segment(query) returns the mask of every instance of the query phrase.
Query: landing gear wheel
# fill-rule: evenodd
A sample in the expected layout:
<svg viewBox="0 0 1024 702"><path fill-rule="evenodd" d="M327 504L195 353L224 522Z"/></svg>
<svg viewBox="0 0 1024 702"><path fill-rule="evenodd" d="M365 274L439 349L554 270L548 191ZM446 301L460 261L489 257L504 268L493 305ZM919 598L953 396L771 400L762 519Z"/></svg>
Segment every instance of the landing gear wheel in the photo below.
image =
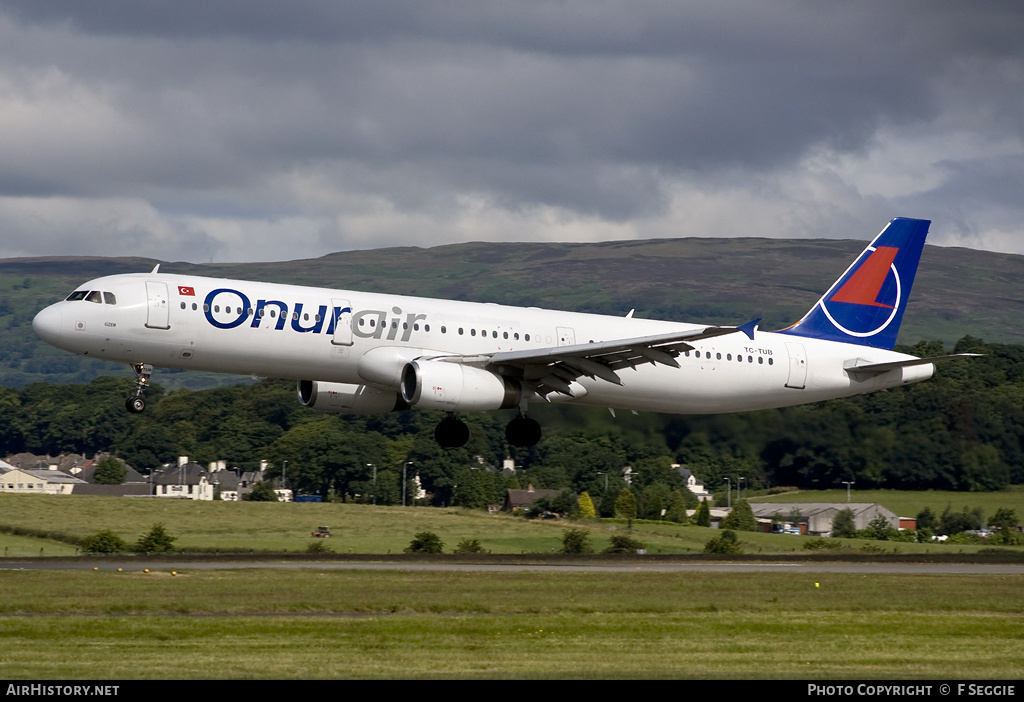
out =
<svg viewBox="0 0 1024 702"><path fill-rule="evenodd" d="M434 433L435 440L441 447L446 449L463 447L468 441L469 437L469 430L467 425L461 420L452 415L450 415L437 424Z"/></svg>
<svg viewBox="0 0 1024 702"><path fill-rule="evenodd" d="M143 395L153 370L151 365L143 363L134 363L130 364L136 375L136 392L134 396L127 398L125 404L126 410L130 413L140 413L144 411L146 404Z"/></svg>
<svg viewBox="0 0 1024 702"><path fill-rule="evenodd" d="M519 415L507 424L505 431L506 439L510 445L517 447L530 447L536 445L540 440L542 433L541 427L537 421L529 418L524 415Z"/></svg>

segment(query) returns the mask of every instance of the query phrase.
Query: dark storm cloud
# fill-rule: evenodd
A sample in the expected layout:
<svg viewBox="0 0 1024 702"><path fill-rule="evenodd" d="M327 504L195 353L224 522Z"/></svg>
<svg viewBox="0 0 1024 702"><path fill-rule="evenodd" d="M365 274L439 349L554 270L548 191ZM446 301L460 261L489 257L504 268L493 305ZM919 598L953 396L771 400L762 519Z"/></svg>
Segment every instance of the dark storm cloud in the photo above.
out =
<svg viewBox="0 0 1024 702"><path fill-rule="evenodd" d="M424 237L462 226L461 238L510 236L507 226L523 226L518 238L573 236L629 236L706 233L717 212L734 229L740 212L774 218L794 235L818 235L829 218L874 231L891 215L945 213L958 187L980 208L978 182L1000 183L1007 217L1020 212L1011 202L1022 181L998 163L1020 155L1024 109L1024 14L1017 3L889 2L371 2L242 0L158 2L131 0L56 1L0 0L0 127L17 138L0 150L0 198L139 201L148 207L114 207L132 229L163 219L162 240L202 237L237 252L228 231L293 226L302 219L310 252L361 244L356 230L387 231L379 243L434 243L404 232L411 220L427 220ZM887 192L883 151L901 150L900 192ZM972 134L977 153L937 154L944 138ZM531 212L547 207L578 226L546 230ZM986 219L966 205L956 216L980 229ZM0 225L32 221L7 214L0 203ZM909 203L924 212L891 211ZM1004 155L985 144L1006 144Z"/></svg>

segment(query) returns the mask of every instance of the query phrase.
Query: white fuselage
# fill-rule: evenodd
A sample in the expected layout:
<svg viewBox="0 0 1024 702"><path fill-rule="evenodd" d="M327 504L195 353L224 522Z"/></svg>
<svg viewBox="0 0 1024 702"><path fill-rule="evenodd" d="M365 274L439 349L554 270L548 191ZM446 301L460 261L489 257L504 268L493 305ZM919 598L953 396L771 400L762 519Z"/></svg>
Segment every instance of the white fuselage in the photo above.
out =
<svg viewBox="0 0 1024 702"><path fill-rule="evenodd" d="M171 274L151 273L108 276L80 285L78 290L111 293L110 301L66 300L48 307L37 316L33 326L44 340L64 350L106 360L247 375L358 384L389 390L397 389L402 365L414 359L449 354L469 355L528 350L631 338L707 326L509 306ZM741 332L693 342L693 350L678 357L679 368L646 362L620 372L621 386L598 378L580 377L573 396L559 395L548 399L596 406L684 414L720 413L787 406L868 392L930 378L932 364L904 367L868 377L845 370L857 363L882 363L912 358L899 353L871 347L758 331L752 340Z"/></svg>

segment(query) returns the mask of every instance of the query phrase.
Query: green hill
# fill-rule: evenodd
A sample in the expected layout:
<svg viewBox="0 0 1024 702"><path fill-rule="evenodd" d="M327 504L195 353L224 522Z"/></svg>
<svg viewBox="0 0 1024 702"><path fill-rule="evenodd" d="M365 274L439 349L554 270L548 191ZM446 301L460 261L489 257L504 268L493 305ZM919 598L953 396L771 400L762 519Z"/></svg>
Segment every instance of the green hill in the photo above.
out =
<svg viewBox="0 0 1024 702"><path fill-rule="evenodd" d="M860 241L685 238L582 244L548 243L469 243L425 248L407 247L334 253L315 259L280 262L221 264L162 263L162 271L554 308L617 315L636 309L635 316L683 321L736 324L761 316L763 329L781 328L798 319L845 269L865 243ZM899 342L908 345L924 339L951 344L966 334L1001 343L1024 343L1024 332L1016 322L1024 308L1024 259L1017 255L926 246ZM62 298L83 281L103 275L150 270L158 261L141 258L54 257L0 259L0 386L21 387L32 382L86 382L99 375L131 374L120 366L77 357L45 346L31 331L31 319L40 308ZM199 388L240 381L236 377L164 371L160 381L166 386Z"/></svg>

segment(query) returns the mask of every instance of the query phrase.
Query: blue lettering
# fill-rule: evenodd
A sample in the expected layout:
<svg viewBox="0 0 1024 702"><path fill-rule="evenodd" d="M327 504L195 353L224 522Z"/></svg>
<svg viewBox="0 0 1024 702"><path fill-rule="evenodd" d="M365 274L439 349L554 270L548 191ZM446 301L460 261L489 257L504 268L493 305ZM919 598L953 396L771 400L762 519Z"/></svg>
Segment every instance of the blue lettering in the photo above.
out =
<svg viewBox="0 0 1024 702"><path fill-rule="evenodd" d="M279 315L275 328L278 330L283 330L285 324L288 311L288 307L284 302L271 300L258 300L253 321L250 326L255 329L260 326L263 317L266 313L265 309L267 305L274 305L278 307Z"/></svg>
<svg viewBox="0 0 1024 702"><path fill-rule="evenodd" d="M308 332L319 333L322 329L326 317L327 307L324 305L319 306L319 311L315 318L316 320L313 326L306 328L302 327L300 323L300 318L302 314L303 303L296 303L295 308L295 315L292 320L291 324L291 328L298 332Z"/></svg>
<svg viewBox="0 0 1024 702"><path fill-rule="evenodd" d="M221 288L210 291L205 299L204 310L204 314L208 322L216 328L225 329L231 329L239 326L246 320L250 303L249 299L242 293L235 290L225 288ZM241 300L241 307L238 308L238 316L234 320L226 322L220 322L213 317L213 302L216 297L223 293L227 293L237 295ZM230 311L230 306L225 308Z"/></svg>
<svg viewBox="0 0 1024 702"><path fill-rule="evenodd" d="M328 305L320 305L311 326L303 326L302 319L304 303L295 303L290 327L295 332L334 335L341 320L348 315L354 337L409 341L416 323L426 320L426 315L403 312L398 306L391 309L393 316L390 320L384 310L362 310L354 314L351 307L331 307L332 314L328 316ZM284 301L259 299L253 309L249 298L242 291L226 288L218 288L208 293L204 302L204 316L211 325L219 329L230 329L240 327L251 316L250 328L259 328L268 314L275 319L274 329L283 330L287 322L289 306ZM229 299L227 305L217 301L221 295L236 296L237 300ZM215 318L215 314L222 318Z"/></svg>

